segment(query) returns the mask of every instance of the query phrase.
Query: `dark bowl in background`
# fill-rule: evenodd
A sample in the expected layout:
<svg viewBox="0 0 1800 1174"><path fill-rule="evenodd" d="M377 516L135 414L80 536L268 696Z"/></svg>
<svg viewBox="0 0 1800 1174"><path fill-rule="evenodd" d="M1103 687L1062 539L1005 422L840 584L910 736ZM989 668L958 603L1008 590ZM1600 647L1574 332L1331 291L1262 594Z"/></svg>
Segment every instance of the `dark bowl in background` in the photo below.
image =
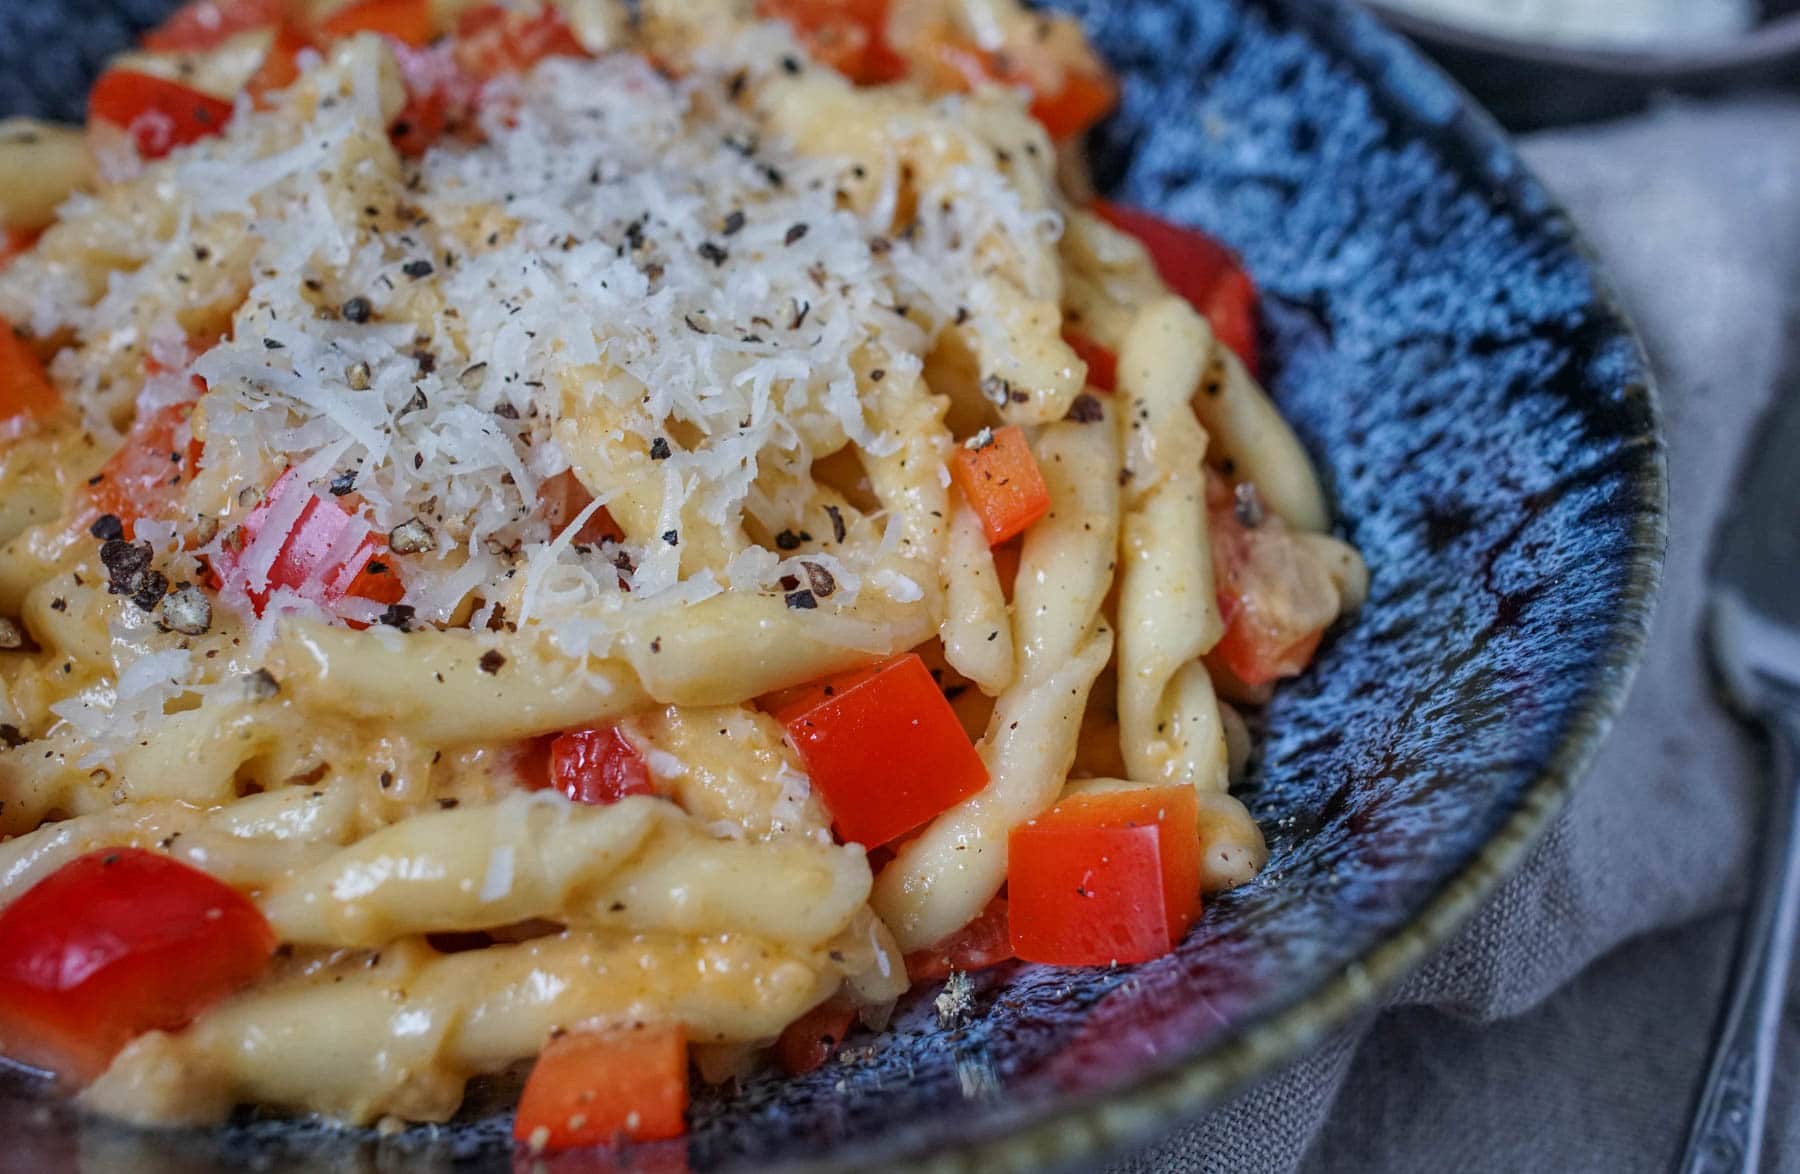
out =
<svg viewBox="0 0 1800 1174"><path fill-rule="evenodd" d="M1422 16L1377 0L1368 0L1368 6L1390 25L1414 41L1510 129L1521 131L1619 116L1638 111L1662 94L1704 95L1800 83L1800 0L1762 0L1762 22L1741 37L1666 46L1609 47L1527 41L1478 31L1462 25Z"/></svg>
<svg viewBox="0 0 1800 1174"><path fill-rule="evenodd" d="M1122 80L1123 107L1095 136L1094 166L1105 191L1214 233L1239 251L1263 290L1271 391L1321 468L1345 534L1366 553L1374 578L1368 607L1329 639L1314 670L1282 689L1267 711L1259 762L1243 795L1269 835L1272 857L1262 878L1216 898L1178 952L1143 966L1069 971L1012 964L976 975L979 1014L962 1027L939 1024L927 989L903 1000L890 1033L852 1038L855 1058L791 1080L761 1076L730 1092L697 1086L689 1139L639 1156L657 1169L881 1168L1036 1169L1083 1164L1178 1124L1370 1008L1492 892L1566 799L1616 710L1640 651L1658 579L1665 520L1663 447L1649 372L1635 336L1570 225L1483 112L1367 14L1326 0L1061 0L1081 15ZM217 1130L142 1134L83 1117L36 1086L0 1075L0 1171L188 1174L239 1169L508 1170L514 1160L505 1108L478 1099L457 1122L388 1135L246 1114ZM0 2L0 111L80 115L86 86L103 59L166 7L151 0ZM619 1169L606 1157L575 1155L552 1169Z"/></svg>

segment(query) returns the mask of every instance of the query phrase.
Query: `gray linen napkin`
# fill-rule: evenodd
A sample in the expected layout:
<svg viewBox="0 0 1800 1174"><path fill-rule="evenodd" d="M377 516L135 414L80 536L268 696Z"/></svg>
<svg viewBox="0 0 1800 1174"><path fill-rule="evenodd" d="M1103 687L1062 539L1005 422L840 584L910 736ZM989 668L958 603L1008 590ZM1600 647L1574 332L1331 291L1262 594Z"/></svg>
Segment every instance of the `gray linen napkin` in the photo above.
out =
<svg viewBox="0 0 1800 1174"><path fill-rule="evenodd" d="M1779 374L1800 274L1800 102L1776 98L1672 107L1607 127L1546 133L1523 141L1523 155L1584 228L1643 333L1661 383L1669 446L1673 514L1662 604L1628 705L1570 804L1525 864L1449 945L1391 996L1387 1006L1211 1114L1116 1167L1114 1174L1199 1170L1660 1170L1674 1158L1703 1068L1735 938L1765 767L1756 745L1713 700L1697 631L1711 530L1732 489L1743 445ZM1790 1006L1766 1156L1773 1169L1800 1169L1800 1018Z"/></svg>

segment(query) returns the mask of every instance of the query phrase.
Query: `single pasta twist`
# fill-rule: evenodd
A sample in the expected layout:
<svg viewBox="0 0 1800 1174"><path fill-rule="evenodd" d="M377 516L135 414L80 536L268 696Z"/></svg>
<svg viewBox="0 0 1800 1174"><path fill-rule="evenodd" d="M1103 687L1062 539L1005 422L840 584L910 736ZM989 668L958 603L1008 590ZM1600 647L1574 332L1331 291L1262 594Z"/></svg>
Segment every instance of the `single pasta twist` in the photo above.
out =
<svg viewBox="0 0 1800 1174"><path fill-rule="evenodd" d="M1000 694L978 749L991 776L984 790L935 818L878 876L871 903L906 951L932 945L975 917L1005 881L1008 830L1047 809L1061 789L1073 758L1090 689L1112 656L1113 634L1101 611L1113 579L1119 519L1118 413L1098 406L1098 418L1047 425L1038 435L1036 449L1050 496L1050 511L1025 534L1013 605L1013 634L1018 664L1012 683Z"/></svg>
<svg viewBox="0 0 1800 1174"><path fill-rule="evenodd" d="M1215 645L1223 632L1208 541L1203 461L1208 437L1187 403L1213 348L1205 321L1183 300L1167 297L1145 307L1128 331L1119 361L1120 396L1128 421L1125 433L1125 493L1118 611L1120 628L1118 688L1122 751L1129 776L1146 783L1184 782L1205 790L1223 790L1228 782L1227 746L1211 679L1199 657Z"/></svg>

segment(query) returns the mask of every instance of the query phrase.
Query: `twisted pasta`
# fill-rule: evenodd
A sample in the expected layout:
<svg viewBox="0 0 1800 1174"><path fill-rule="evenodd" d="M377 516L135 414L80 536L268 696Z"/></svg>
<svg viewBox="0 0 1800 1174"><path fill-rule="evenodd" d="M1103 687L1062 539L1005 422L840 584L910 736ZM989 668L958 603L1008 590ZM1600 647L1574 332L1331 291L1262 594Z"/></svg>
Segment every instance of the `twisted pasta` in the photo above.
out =
<svg viewBox="0 0 1800 1174"><path fill-rule="evenodd" d="M1098 420L1047 425L1037 440L1051 503L1048 514L1026 534L1015 590L1013 625L1019 664L1012 684L999 696L979 748L991 775L986 789L936 818L877 878L872 904L906 950L927 947L973 919L997 892L1006 875L1006 830L1052 804L1072 763L1089 689L1113 653L1113 633L1100 611L1112 581L1119 522L1117 414L1102 408Z"/></svg>
<svg viewBox="0 0 1800 1174"><path fill-rule="evenodd" d="M1130 421L1126 434L1128 480L1122 531L1123 566L1119 591L1120 652L1119 697L1121 744L1128 772L1136 780L1189 782L1203 789L1222 790L1228 778L1224 734L1209 675L1198 659L1218 642L1222 630L1207 539L1203 462L1208 438L1186 403L1213 349L1204 321L1183 301L1165 298L1146 307L1134 321L1120 355L1121 398ZM1168 535L1191 536L1170 542Z"/></svg>
<svg viewBox="0 0 1800 1174"><path fill-rule="evenodd" d="M1059 79L1102 111L1111 86L1072 24L1002 4L919 4L849 38L764 19L750 0L645 0L632 18L584 0L534 13L476 9L445 42L401 51L328 4L283 9L290 24L114 62L136 90L187 95L149 121L96 119L85 133L5 124L0 132L0 627L0 926L28 922L41 887L142 854L215 902L195 917L197 942L237 909L268 938L240 942L242 976L195 947L190 1014L132 1020L80 1075L88 1107L146 1125L214 1122L245 1102L360 1121L448 1119L470 1077L503 1070L565 1032L612 1024L679 1024L712 1072L729 1071L813 1010L880 1021L908 985L905 954L954 942L1009 882L1008 835L1066 797L1194 787L1201 882L1208 891L1249 881L1267 858L1260 830L1226 787L1251 758L1238 702L1301 670L1327 625L1367 595L1367 570L1336 537L1306 451L1240 359L1158 275L1155 257L1072 198L1057 176L1067 128L1016 91ZM940 40L979 33L991 79L943 73ZM32 1022L0 1012L0 1054L26 1055ZM8 955L30 927L0 935L0 1008L14 993ZM869 77L856 45L891 52L894 77ZM279 57L297 27L320 55ZM129 1019L123 995L92 1017Z"/></svg>

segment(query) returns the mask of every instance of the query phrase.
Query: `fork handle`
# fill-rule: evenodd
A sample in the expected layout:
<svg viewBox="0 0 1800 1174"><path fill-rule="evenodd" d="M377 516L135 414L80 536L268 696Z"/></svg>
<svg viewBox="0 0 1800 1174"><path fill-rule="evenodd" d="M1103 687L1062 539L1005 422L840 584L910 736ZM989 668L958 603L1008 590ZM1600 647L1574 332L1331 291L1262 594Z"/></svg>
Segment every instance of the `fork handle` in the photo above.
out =
<svg viewBox="0 0 1800 1174"><path fill-rule="evenodd" d="M1717 1029L1705 1083L1695 1105L1684 1150L1675 1168L1679 1174L1733 1174L1758 1170L1765 1123L1771 1070L1780 1030L1800 906L1800 823L1795 812L1800 786L1800 707L1792 699L1769 720L1775 776L1767 797L1760 853L1734 961L1730 990Z"/></svg>

